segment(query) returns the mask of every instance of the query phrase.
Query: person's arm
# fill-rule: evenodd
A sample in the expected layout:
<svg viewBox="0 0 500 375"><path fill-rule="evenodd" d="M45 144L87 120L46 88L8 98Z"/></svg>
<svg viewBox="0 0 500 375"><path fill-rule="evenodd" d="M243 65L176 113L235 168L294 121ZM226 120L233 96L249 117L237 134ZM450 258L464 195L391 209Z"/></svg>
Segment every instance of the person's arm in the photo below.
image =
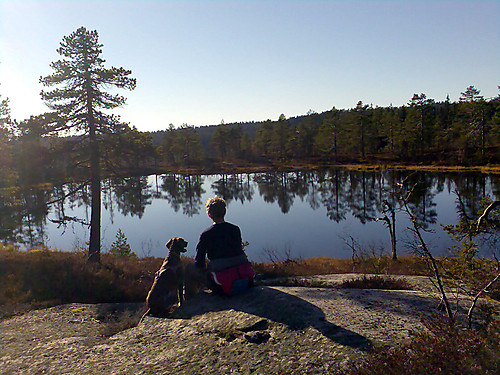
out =
<svg viewBox="0 0 500 375"><path fill-rule="evenodd" d="M239 250L243 251L243 243L242 239L241 232L240 228L237 225L237 234L238 242L237 242L239 245Z"/></svg>
<svg viewBox="0 0 500 375"><path fill-rule="evenodd" d="M206 247L204 246L203 235L201 235L198 243L196 249L197 252L195 258L195 266L198 268L205 269L206 267L206 259L205 261L206 255Z"/></svg>

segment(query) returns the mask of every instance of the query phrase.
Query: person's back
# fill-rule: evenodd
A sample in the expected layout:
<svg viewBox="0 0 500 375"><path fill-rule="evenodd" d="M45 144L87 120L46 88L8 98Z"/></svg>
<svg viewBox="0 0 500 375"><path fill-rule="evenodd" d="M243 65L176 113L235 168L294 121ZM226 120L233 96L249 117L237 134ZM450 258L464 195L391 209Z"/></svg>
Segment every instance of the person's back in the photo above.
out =
<svg viewBox="0 0 500 375"><path fill-rule="evenodd" d="M196 249L197 251L195 261L196 267L201 270L208 269L209 287L214 290L222 291L226 294L232 294L233 286L236 280L246 280L250 286L253 282L254 272L243 250L241 234L240 228L233 224L225 222L226 204L222 198L214 197L208 200L206 204L207 212L208 216L213 220L213 225L201 233ZM206 256L209 260L209 264L206 268Z"/></svg>
<svg viewBox="0 0 500 375"><path fill-rule="evenodd" d="M213 268L213 262L217 263L217 260L244 255L242 245L241 232L238 226L224 221L224 222L215 223L201 234L197 249L196 263L198 267L205 267L205 256L208 257Z"/></svg>

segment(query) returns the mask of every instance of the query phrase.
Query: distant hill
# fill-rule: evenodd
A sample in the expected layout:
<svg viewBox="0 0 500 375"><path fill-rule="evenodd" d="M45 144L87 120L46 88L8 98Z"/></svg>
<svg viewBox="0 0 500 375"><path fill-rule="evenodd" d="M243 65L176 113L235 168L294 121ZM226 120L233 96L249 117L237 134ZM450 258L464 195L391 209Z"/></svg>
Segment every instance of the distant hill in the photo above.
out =
<svg viewBox="0 0 500 375"><path fill-rule="evenodd" d="M235 128L240 126L244 134L246 134L253 140L255 137L257 131L263 122L263 121L256 122L252 121L250 122L242 122L230 123L224 124L230 128ZM209 144L213 134L218 125L205 125L203 126L195 127L195 131L200 135L200 140L205 150L209 149ZM154 145L158 146L162 144L163 137L166 132L165 130L161 130L150 132L150 134ZM287 119L289 125L293 127L302 121L306 117L311 115L304 115L302 116L298 116ZM321 121L325 112L313 115L318 116L318 120Z"/></svg>

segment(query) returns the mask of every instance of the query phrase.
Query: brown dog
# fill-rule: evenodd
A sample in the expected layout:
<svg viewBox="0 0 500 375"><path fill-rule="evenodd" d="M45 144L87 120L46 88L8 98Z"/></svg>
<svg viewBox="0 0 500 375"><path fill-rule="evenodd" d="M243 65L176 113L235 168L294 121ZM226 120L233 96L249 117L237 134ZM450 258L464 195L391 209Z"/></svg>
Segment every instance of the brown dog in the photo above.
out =
<svg viewBox="0 0 500 375"><path fill-rule="evenodd" d="M188 244L182 237L176 237L169 240L165 246L170 250L161 267L156 273L155 279L146 299L146 303L148 309L139 322L140 324L145 316L149 314L157 316L167 315L178 302L181 306L184 301L184 275L183 266L180 257L181 253L186 252L186 248Z"/></svg>

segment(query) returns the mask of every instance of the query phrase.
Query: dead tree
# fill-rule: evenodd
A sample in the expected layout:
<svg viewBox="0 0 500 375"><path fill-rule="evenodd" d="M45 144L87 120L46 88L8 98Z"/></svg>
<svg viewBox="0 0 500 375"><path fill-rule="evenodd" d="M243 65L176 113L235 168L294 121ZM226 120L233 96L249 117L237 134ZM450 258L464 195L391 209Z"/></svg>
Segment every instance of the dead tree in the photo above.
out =
<svg viewBox="0 0 500 375"><path fill-rule="evenodd" d="M413 188L405 197L403 194L401 198L404 210L409 217L412 224L412 228L411 229L418 241L421 255L426 258L430 262L432 270L436 279L437 287L441 295L441 298L445 308L450 324L454 324L454 315L449 301L443 285L441 274L439 270L438 263L431 253L422 235L422 229L418 223L415 217L410 209L408 205L408 197L412 194Z"/></svg>
<svg viewBox="0 0 500 375"><path fill-rule="evenodd" d="M500 263L494 254L497 264L497 273L495 277L482 289L475 295L472 302L467 314L468 320L468 327L471 328L472 322L472 315L478 300L484 293L487 293L489 288L500 279ZM486 207L484 211L478 219L476 223L475 232L479 233L482 225L488 222L488 217L491 213L495 209L500 206L500 200L495 200Z"/></svg>
<svg viewBox="0 0 500 375"><path fill-rule="evenodd" d="M384 216L380 218L375 219L375 221L384 221L384 225L386 225L389 230L391 242L391 251L393 260L397 260L396 232L396 215L394 207L386 200L383 201L387 208L388 209L384 209L383 212ZM390 213L390 217L386 214Z"/></svg>

